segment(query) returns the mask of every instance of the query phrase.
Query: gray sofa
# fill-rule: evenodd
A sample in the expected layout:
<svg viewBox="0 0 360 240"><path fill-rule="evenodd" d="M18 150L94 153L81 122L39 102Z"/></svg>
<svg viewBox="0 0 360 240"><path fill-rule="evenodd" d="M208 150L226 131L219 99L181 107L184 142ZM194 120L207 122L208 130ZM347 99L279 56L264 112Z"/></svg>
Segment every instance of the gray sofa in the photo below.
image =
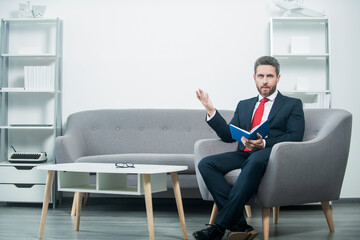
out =
<svg viewBox="0 0 360 240"><path fill-rule="evenodd" d="M206 112L202 110L132 109L105 109L103 110L94 110L78 112L73 114L68 117L64 135L56 138L55 147L55 157L57 163L87 162L102 162L106 163L125 162L148 164L183 165L188 166L188 171L179 172L178 175L183 197L201 197L200 195L195 173L194 156L194 144L198 139L218 138L215 133L205 122ZM229 121L233 115L233 111L224 110L220 113ZM170 176L168 182L168 188L172 187ZM170 193L164 196L173 196L172 190Z"/></svg>

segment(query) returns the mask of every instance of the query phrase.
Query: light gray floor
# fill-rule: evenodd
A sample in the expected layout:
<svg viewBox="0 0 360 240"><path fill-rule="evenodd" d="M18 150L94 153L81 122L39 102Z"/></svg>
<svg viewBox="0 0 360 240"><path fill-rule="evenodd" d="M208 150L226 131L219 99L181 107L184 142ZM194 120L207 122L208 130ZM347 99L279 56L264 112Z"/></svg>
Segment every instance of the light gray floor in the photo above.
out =
<svg viewBox="0 0 360 240"><path fill-rule="evenodd" d="M88 205L82 212L79 232L74 231L75 218L70 216L71 199L66 197L61 205L55 209L49 208L45 228L44 239L82 239L86 240L111 239L148 239L148 232L144 199L124 199L90 198ZM330 233L321 207L317 206L289 207L280 209L279 225L270 224L270 240L304 239L311 240L360 240L360 201L345 201L341 200L333 203L332 209L335 227L335 233ZM26 204L0 203L0 239L37 239L41 212L41 204ZM153 199L154 209L155 238L160 240L177 239L183 239L174 199ZM189 239L192 239L191 233L202 228L208 220L212 205L200 200L184 199L184 208ZM261 212L259 208L253 208L253 218L248 219L248 223L258 230L259 234L257 239L262 239Z"/></svg>

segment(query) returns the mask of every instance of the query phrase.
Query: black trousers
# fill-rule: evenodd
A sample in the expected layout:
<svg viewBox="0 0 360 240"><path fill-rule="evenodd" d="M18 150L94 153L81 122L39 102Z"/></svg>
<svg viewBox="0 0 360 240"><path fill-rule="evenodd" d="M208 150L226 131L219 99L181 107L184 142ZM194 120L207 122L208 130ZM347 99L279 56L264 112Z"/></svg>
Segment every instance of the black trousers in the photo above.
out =
<svg viewBox="0 0 360 240"><path fill-rule="evenodd" d="M261 179L264 175L271 151L271 148L266 148L264 149L252 152L244 152L242 151L230 152L206 157L200 161L198 167L208 189L212 195L219 210L219 213L214 222L224 228L229 229L236 224L240 222L246 222L243 212L245 205L256 192L259 186ZM241 173L232 187L225 179L224 175L232 170L242 168Z"/></svg>

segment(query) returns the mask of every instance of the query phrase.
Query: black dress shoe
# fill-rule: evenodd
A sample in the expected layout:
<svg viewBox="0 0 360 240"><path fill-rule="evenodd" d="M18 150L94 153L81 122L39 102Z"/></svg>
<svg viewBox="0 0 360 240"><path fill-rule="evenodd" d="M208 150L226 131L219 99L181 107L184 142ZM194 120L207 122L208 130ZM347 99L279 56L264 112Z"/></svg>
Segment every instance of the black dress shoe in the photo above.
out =
<svg viewBox="0 0 360 240"><path fill-rule="evenodd" d="M199 231L193 233L192 236L197 240L221 240L223 237L225 232L218 227L217 225L213 224L211 224L206 228Z"/></svg>
<svg viewBox="0 0 360 240"><path fill-rule="evenodd" d="M245 223L241 223L234 226L229 230L231 231L230 234L228 236L228 240L251 240L255 239L258 233L257 232L254 228L249 225Z"/></svg>

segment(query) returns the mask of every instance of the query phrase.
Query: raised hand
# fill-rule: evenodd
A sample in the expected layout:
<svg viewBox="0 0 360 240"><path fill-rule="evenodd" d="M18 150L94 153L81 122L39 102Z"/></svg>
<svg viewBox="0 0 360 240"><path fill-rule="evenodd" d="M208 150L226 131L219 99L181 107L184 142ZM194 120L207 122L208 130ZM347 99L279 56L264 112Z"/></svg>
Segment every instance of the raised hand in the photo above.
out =
<svg viewBox="0 0 360 240"><path fill-rule="evenodd" d="M212 116L215 112L215 108L214 108L212 103L207 92L205 92L201 89L199 89L196 91L196 95L200 102L202 103L206 110L209 116Z"/></svg>

